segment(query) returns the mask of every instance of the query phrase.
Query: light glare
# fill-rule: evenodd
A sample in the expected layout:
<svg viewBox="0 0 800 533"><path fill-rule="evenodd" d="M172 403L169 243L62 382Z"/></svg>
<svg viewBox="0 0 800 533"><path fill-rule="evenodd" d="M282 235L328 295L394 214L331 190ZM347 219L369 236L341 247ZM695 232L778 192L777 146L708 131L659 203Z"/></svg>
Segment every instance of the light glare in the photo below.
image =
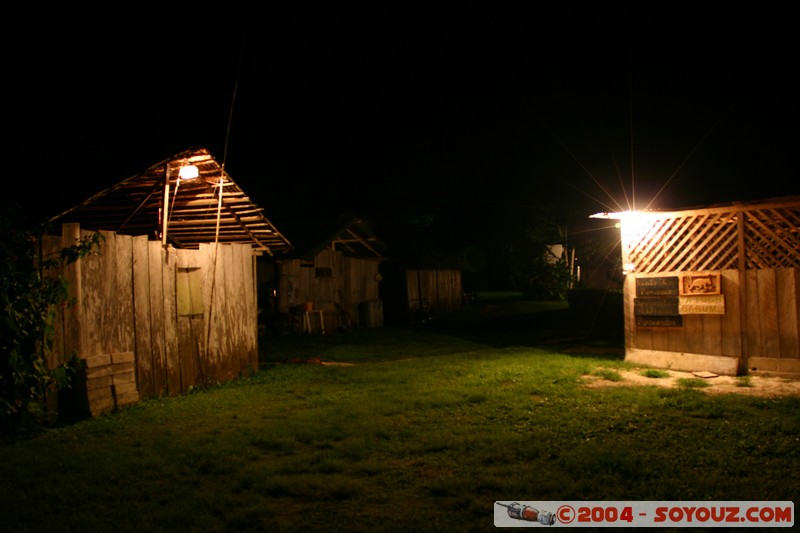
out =
<svg viewBox="0 0 800 533"><path fill-rule="evenodd" d="M179 173L179 179L184 180L189 180L197 178L199 176L199 172L198 168L194 165L188 165L180 168Z"/></svg>

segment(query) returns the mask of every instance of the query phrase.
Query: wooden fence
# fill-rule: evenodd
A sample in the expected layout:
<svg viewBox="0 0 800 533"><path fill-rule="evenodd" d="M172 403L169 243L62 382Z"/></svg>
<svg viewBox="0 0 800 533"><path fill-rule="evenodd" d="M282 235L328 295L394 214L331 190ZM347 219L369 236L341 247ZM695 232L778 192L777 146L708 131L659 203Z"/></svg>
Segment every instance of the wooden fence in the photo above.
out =
<svg viewBox="0 0 800 533"><path fill-rule="evenodd" d="M407 289L409 306L413 311L419 306L424 305L432 314L450 312L461 308L463 304L463 289L460 271L449 269L407 269Z"/></svg>
<svg viewBox="0 0 800 533"><path fill-rule="evenodd" d="M47 362L55 366L75 352L86 364L89 406L94 414L135 402L141 397L178 394L196 386L234 379L250 369L258 369L257 315L255 261L251 246L241 244L203 245L191 250L168 248L143 236L129 236L103 231L104 240L98 253L66 267L62 272L77 303L58 312L54 347ZM64 224L61 236L45 236L42 246L45 254L54 252L91 233L80 229L79 224Z"/></svg>
<svg viewBox="0 0 800 533"><path fill-rule="evenodd" d="M624 283L625 305L626 359L662 367L687 370L707 370L718 373L743 375L749 372L800 374L800 211L800 199L790 198L762 203L664 213L646 213L636 220L622 219L623 262L630 271Z"/></svg>

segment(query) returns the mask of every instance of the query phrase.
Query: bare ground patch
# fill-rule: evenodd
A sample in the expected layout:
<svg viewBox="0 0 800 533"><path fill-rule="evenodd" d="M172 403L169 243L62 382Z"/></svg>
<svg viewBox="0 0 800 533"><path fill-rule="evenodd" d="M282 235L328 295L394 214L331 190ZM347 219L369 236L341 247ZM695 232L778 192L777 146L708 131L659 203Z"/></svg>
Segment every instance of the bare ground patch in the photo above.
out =
<svg viewBox="0 0 800 533"><path fill-rule="evenodd" d="M585 382L584 387L592 389L605 387L626 386L654 386L668 388L686 388L681 382L682 379L695 381L700 380L707 385L695 389L711 394L726 394L730 393L762 397L800 396L800 380L777 376L768 376L752 375L744 377L738 377L717 375L704 377L705 373L696 373L667 370L663 371L666 377L649 377L643 374L648 369L642 368L627 370L608 369L609 372L615 372L623 378L617 381L594 375L589 375L584 377Z"/></svg>

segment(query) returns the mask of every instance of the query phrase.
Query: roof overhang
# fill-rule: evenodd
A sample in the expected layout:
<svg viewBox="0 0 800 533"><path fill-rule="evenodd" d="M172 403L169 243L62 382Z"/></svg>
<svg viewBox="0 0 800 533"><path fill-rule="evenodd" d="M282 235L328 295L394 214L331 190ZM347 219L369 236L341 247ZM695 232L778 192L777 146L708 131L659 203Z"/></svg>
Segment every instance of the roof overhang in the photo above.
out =
<svg viewBox="0 0 800 533"><path fill-rule="evenodd" d="M130 177L103 191L50 220L55 224L78 221L82 228L90 230L107 230L130 235L147 235L154 240L166 237L165 242L179 248L196 248L202 243L249 243L257 250L270 254L292 250L292 245L263 214L263 209L254 204L206 149L199 148L186 151L159 162L141 173ZM180 168L190 165L197 167L197 178L187 180L180 179Z"/></svg>

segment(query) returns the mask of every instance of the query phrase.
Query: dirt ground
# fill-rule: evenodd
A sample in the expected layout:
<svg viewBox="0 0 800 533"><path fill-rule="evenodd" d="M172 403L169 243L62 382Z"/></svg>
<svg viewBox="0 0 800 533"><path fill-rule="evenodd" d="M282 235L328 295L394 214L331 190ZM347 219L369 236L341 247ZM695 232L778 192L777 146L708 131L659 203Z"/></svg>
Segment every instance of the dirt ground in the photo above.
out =
<svg viewBox="0 0 800 533"><path fill-rule="evenodd" d="M620 381L607 380L594 375L586 377L587 382L585 386L589 388L595 388L615 386L656 386L668 388L676 388L681 386L679 382L680 378L701 379L709 385L695 389L710 394L719 394L732 393L752 396L769 397L800 396L800 379L794 379L776 376L767 376L753 375L743 378L702 373L694 373L668 370L669 377L653 378L643 375L644 368L639 369L616 371L624 378Z"/></svg>

